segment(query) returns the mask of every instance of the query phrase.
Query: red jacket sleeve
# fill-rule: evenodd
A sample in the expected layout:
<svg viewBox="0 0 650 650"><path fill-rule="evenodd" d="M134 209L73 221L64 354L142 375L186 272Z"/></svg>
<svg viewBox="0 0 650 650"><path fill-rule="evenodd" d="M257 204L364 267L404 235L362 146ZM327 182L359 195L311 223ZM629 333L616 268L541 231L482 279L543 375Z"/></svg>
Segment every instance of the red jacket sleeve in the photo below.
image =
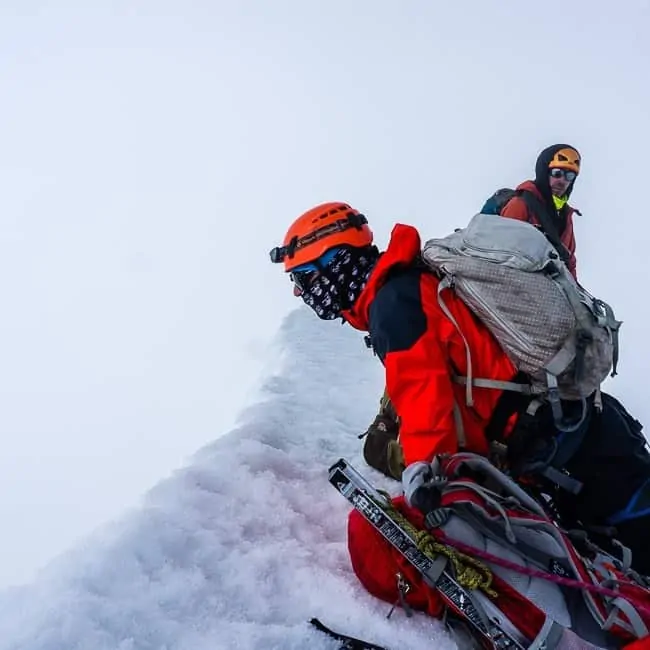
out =
<svg viewBox="0 0 650 650"><path fill-rule="evenodd" d="M421 460L431 460L434 455L442 453L455 453L458 449L457 437L453 413L454 397L445 351L438 336L428 329L411 348L388 353L385 358L387 392L400 418L400 440L406 465Z"/></svg>
<svg viewBox="0 0 650 650"><path fill-rule="evenodd" d="M465 338L441 310L437 299L439 280L432 274L412 269L395 275L379 289L369 309L369 331L373 348L385 366L387 392L400 419L399 439L407 466L417 461L430 461L436 454L455 453L459 446L454 412L456 404L462 421L466 448L475 453L487 453L487 445L484 430L490 419L501 392L487 387L473 390L473 407L466 407L465 388L452 380L454 372L464 376L467 372L467 352L464 340L468 342L471 349L474 376L510 380L517 371L496 341L452 291L443 298Z"/></svg>
<svg viewBox="0 0 650 650"><path fill-rule="evenodd" d="M379 289L369 308L369 331L374 350L385 365L386 390L400 419L400 439L406 464L421 460L431 460L436 453L457 452L457 442L453 411L454 397L449 368L449 353L441 336L441 324L433 302L437 306L433 275L413 269L395 275Z"/></svg>

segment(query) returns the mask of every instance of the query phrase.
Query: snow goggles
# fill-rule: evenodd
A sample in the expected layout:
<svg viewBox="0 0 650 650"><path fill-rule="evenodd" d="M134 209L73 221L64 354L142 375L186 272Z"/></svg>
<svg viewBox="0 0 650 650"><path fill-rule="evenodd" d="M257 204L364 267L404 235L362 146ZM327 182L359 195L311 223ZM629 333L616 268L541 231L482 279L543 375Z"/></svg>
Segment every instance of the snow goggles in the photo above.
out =
<svg viewBox="0 0 650 650"><path fill-rule="evenodd" d="M577 173L573 171L560 168L553 168L549 170L549 175L553 178L560 179L558 178L563 178L567 181L570 182L574 181L577 176Z"/></svg>
<svg viewBox="0 0 650 650"><path fill-rule="evenodd" d="M296 287L302 292L307 292L314 281L318 276L319 273L317 269L312 270L303 270L305 271L295 270L289 274L290 279Z"/></svg>
<svg viewBox="0 0 650 650"><path fill-rule="evenodd" d="M319 258L313 262L303 264L295 268L290 272L289 276L294 285L303 292L308 291L311 285L318 275L321 272L330 264L340 249L341 248L333 248L326 252Z"/></svg>

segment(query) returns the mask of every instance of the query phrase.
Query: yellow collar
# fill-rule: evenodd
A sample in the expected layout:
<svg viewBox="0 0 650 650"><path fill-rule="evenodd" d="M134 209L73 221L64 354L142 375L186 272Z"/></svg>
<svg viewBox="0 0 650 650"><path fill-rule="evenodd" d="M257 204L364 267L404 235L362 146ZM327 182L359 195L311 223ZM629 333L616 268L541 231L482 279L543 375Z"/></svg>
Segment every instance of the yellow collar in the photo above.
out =
<svg viewBox="0 0 650 650"><path fill-rule="evenodd" d="M569 198L565 196L561 197L557 197L556 195L552 195L552 197L556 210L560 211L567 203Z"/></svg>

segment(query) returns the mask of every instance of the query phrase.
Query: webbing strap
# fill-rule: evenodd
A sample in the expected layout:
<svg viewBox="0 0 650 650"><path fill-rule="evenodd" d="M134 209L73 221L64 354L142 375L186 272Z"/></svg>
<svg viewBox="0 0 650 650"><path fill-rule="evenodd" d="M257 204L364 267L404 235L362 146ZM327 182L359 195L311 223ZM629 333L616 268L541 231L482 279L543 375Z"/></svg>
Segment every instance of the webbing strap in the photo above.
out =
<svg viewBox="0 0 650 650"><path fill-rule="evenodd" d="M612 336L613 352L613 360L611 376L614 377L617 373L617 368L619 357L619 332L618 327L616 329L610 330Z"/></svg>
<svg viewBox="0 0 650 650"><path fill-rule="evenodd" d="M620 550L621 554L621 566L623 571L626 572L631 568L632 560L632 554L631 549L623 544L617 539L612 539L612 544Z"/></svg>
<svg viewBox="0 0 650 650"><path fill-rule="evenodd" d="M600 385L594 393L593 405L597 412L601 413L603 409L602 398L602 393Z"/></svg>
<svg viewBox="0 0 650 650"><path fill-rule="evenodd" d="M648 635L649 631L637 610L629 601L622 598L617 598L609 603L612 609L607 618L602 626L604 630L608 630L616 623L623 626L623 621L620 620L618 616L619 611L623 613L628 620L636 637L640 639Z"/></svg>
<svg viewBox="0 0 650 650"><path fill-rule="evenodd" d="M552 357L550 361L545 364L544 369L551 374L556 376L561 374L568 367L575 357L575 348L573 340L569 338L559 351Z"/></svg>
<svg viewBox="0 0 650 650"><path fill-rule="evenodd" d="M595 305L601 309L605 314L604 318L598 315L597 320L599 324L607 329L610 333L612 338L613 352L613 360L611 376L615 376L617 373L617 366L619 358L619 329L622 323L623 322L616 319L613 311L610 305L601 300L593 298L593 300Z"/></svg>
<svg viewBox="0 0 650 650"><path fill-rule="evenodd" d="M551 617L547 616L541 629L537 636L533 641L531 645L528 646L528 650L554 650L561 641L565 628L555 621Z"/></svg>
<svg viewBox="0 0 650 650"><path fill-rule="evenodd" d="M489 388L520 393L526 395L532 394L532 390L530 385L505 380L501 380L482 378L472 378L472 385L479 388ZM454 382L462 385L466 385L468 381L467 377L457 375L453 374L452 379Z"/></svg>
<svg viewBox="0 0 650 650"><path fill-rule="evenodd" d="M454 420L456 431L458 446L462 449L466 447L466 438L464 430L464 426L462 420L462 416L459 405L454 398L453 405L453 412Z"/></svg>
<svg viewBox="0 0 650 650"><path fill-rule="evenodd" d="M513 480L507 477L500 471L485 457L470 453L466 453L461 456L464 466L486 475L488 479L502 487L507 493L508 497L513 497L526 508L545 519L546 515L544 510L537 501L530 496L524 489Z"/></svg>
<svg viewBox="0 0 650 650"><path fill-rule="evenodd" d="M568 492L575 495L579 494L583 487L583 483L569 476L549 465L542 470L541 474L554 483Z"/></svg>
<svg viewBox="0 0 650 650"><path fill-rule="evenodd" d="M570 258L570 254L567 248L562 242L557 228L555 223L555 219L549 207L532 193L524 190L520 195L531 212L538 220L542 227L542 231L558 253L564 263L568 264Z"/></svg>
<svg viewBox="0 0 650 650"><path fill-rule="evenodd" d="M437 293L438 304L445 315L452 323L460 334L465 347L467 371L467 376L468 380L466 384L466 406L473 406L472 383L472 364L470 348L468 343L457 321L451 312L445 304L441 294L444 289L453 288L453 278L446 276L439 282Z"/></svg>
<svg viewBox="0 0 650 650"><path fill-rule="evenodd" d="M579 419L575 423L570 424L565 420L560 399L557 377L547 372L548 400L551 406L555 426L560 431L566 433L574 432L580 428L585 421L588 411L587 403L584 397L581 398L581 414Z"/></svg>
<svg viewBox="0 0 650 650"><path fill-rule="evenodd" d="M557 377L549 372L546 373L548 390L548 400L551 406L553 416L555 423L562 422L564 416L559 395L559 391Z"/></svg>
<svg viewBox="0 0 650 650"><path fill-rule="evenodd" d="M503 519L504 533L506 538L511 544L516 545L518 541L513 530L509 517L505 509L498 500L499 495L497 495L477 483L461 480L456 480L452 485L447 487L446 494L458 489L467 490L476 493L483 501L494 509Z"/></svg>
<svg viewBox="0 0 650 650"><path fill-rule="evenodd" d="M509 547L519 555L524 557L540 569L547 569L551 560L557 561L563 568L567 568L566 559L566 551L558 539L559 532L555 531L552 523L533 519L524 520L520 518L516 519L517 528L521 534L514 544L507 539L500 521L488 515L483 507L467 502L459 501L450 506L455 514L469 524L475 530L492 540L505 547ZM540 548L534 541L542 539L541 533L549 535L555 542L554 548Z"/></svg>
<svg viewBox="0 0 650 650"><path fill-rule="evenodd" d="M591 323L585 312L584 306L567 275L559 273L550 277L558 284L563 291L570 304L578 322L583 329L588 330L591 328Z"/></svg>
<svg viewBox="0 0 650 650"><path fill-rule="evenodd" d="M445 289L453 287L453 279L446 275L439 283L437 293L438 304L445 315L455 327L461 337L465 347L467 371L470 380L466 384L465 399L467 407L473 406L472 382L472 364L470 348L468 343L457 321L442 299L441 292ZM460 407L454 398L453 407L453 414L459 448L463 449L466 445L466 439Z"/></svg>

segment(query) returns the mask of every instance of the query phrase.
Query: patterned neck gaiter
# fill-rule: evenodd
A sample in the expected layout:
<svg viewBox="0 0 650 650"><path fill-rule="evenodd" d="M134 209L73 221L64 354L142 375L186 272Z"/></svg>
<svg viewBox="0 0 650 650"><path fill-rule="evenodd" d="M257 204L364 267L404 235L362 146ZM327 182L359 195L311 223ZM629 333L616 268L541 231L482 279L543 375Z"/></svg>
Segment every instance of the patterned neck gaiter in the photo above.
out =
<svg viewBox="0 0 650 650"><path fill-rule="evenodd" d="M319 274L302 294L303 301L323 320L332 320L340 317L341 312L352 307L364 288L370 273L377 259L377 253L375 249L342 248L336 254L324 271Z"/></svg>

